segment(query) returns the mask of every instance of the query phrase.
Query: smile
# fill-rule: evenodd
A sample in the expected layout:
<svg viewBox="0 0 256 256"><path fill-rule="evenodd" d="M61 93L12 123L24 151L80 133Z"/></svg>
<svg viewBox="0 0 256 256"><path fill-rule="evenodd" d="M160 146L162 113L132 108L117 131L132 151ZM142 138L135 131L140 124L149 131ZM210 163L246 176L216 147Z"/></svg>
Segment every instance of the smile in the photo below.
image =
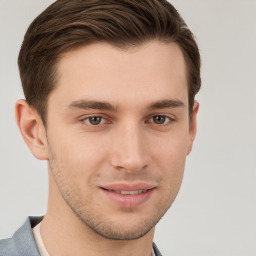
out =
<svg viewBox="0 0 256 256"><path fill-rule="evenodd" d="M147 189L142 190L130 191L125 191L111 190L109 191L115 192L119 194L126 195L134 195L143 193L147 191Z"/></svg>
<svg viewBox="0 0 256 256"><path fill-rule="evenodd" d="M102 187L101 186L101 190L103 193L103 198L106 198L106 202L114 205L123 208L135 208L145 204L151 198L153 193L154 193L156 187L148 184L142 183L132 185L126 184L114 184Z"/></svg>

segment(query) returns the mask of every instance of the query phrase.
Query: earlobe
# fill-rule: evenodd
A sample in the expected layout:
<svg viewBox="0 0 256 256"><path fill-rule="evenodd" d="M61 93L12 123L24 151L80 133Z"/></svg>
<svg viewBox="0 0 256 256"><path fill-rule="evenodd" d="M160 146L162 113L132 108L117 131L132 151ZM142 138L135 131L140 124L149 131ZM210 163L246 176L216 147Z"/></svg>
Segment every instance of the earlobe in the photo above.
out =
<svg viewBox="0 0 256 256"><path fill-rule="evenodd" d="M187 155L190 154L196 134L197 130L197 115L199 108L199 103L195 101L193 107L192 118L191 116L189 131L189 140Z"/></svg>
<svg viewBox="0 0 256 256"><path fill-rule="evenodd" d="M43 124L41 119L37 113L26 101L21 99L16 102L15 109L15 114L16 122L23 138L25 142L30 149L33 155L40 160L48 160L47 141L46 137L45 128Z"/></svg>

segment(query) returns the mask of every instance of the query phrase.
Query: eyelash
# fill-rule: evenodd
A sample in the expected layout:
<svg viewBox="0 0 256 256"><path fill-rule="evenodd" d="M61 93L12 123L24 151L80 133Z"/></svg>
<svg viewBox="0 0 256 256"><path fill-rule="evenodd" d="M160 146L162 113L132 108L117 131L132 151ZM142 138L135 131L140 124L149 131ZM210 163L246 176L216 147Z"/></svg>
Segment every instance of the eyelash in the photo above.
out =
<svg viewBox="0 0 256 256"><path fill-rule="evenodd" d="M173 122L175 121L175 119L170 117L166 115L154 115L147 119L146 123L152 123L153 125L160 126L164 126L168 125ZM96 127L102 125L103 125L108 122L107 119L102 116L98 115L92 115L94 116L89 116L84 118L80 120L83 123L88 123L86 124L90 126L94 126ZM154 118L164 118L164 122L162 123L156 123L154 122ZM93 117L94 118L100 119L99 122L100 123L92 124L91 120L92 121ZM105 121L102 123L103 119Z"/></svg>
<svg viewBox="0 0 256 256"><path fill-rule="evenodd" d="M81 120L84 124L85 121L88 125L93 126L97 126L102 125L101 121L104 120L106 121L106 117L105 119L104 117L95 115L96 116L90 116L86 117ZM99 118L100 119L100 123L98 124L93 124L89 121L94 118Z"/></svg>
<svg viewBox="0 0 256 256"><path fill-rule="evenodd" d="M175 121L174 119L168 116L164 115L154 115L148 120L155 120L153 119L158 117L163 118L164 118L164 122L163 123L159 123L151 122L155 125L159 125L164 126L169 124Z"/></svg>

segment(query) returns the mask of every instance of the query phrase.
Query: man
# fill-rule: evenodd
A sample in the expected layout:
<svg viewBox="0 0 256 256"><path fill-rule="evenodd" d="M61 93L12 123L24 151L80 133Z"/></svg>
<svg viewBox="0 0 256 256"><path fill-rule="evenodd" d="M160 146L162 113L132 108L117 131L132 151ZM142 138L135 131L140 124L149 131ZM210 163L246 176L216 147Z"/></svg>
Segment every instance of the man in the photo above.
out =
<svg viewBox="0 0 256 256"><path fill-rule="evenodd" d="M0 241L0 255L91 255L125 255L140 256L161 255L153 241L155 226L171 205L179 190L182 180L186 156L190 153L196 133L196 117L198 110L198 103L193 99L200 88L200 55L192 34L173 6L164 0L123 1L109 0L58 0L35 19L28 29L18 59L22 84L26 100L19 100L16 104L16 121L26 143L35 157L48 162L49 182L48 208L44 217L30 217L12 238Z"/></svg>

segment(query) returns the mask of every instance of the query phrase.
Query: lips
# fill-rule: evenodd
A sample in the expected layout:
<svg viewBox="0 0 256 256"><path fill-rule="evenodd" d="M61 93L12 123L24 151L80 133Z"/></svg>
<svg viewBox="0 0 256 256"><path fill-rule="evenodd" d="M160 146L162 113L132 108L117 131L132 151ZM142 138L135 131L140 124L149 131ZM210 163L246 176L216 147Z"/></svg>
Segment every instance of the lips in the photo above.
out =
<svg viewBox="0 0 256 256"><path fill-rule="evenodd" d="M113 184L102 186L103 189L115 191L132 191L147 190L151 189L155 187L154 185L151 185L147 183L141 183L131 184L122 183L118 184Z"/></svg>
<svg viewBox="0 0 256 256"><path fill-rule="evenodd" d="M139 206L143 204L150 199L151 196L155 188L155 187L149 184L143 183L139 183L135 184L116 184L108 185L100 188L109 201L120 207L129 208L134 208Z"/></svg>
<svg viewBox="0 0 256 256"><path fill-rule="evenodd" d="M146 188L145 190L141 190L131 191L124 191L112 190L108 190L110 191L115 192L119 194L126 195L134 195L143 193L147 191Z"/></svg>

